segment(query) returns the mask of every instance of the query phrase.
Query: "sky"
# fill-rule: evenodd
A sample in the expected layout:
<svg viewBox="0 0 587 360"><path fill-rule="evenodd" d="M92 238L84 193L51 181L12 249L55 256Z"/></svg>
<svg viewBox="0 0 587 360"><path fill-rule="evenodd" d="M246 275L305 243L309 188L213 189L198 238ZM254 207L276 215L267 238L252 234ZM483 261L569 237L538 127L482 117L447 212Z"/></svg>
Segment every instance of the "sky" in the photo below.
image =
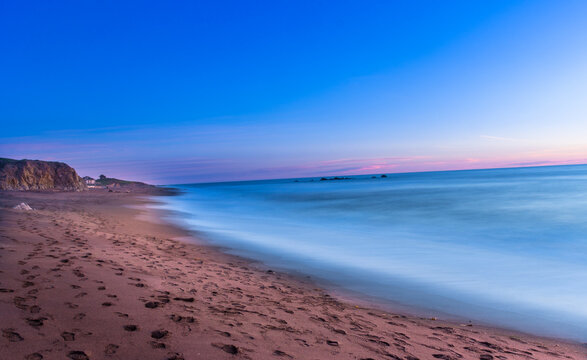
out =
<svg viewBox="0 0 587 360"><path fill-rule="evenodd" d="M587 2L576 0L548 1L481 0L477 1L172 1L0 1L0 157L63 161L74 167L81 176L98 174L159 184L502 167L587 163L587 21Z"/></svg>

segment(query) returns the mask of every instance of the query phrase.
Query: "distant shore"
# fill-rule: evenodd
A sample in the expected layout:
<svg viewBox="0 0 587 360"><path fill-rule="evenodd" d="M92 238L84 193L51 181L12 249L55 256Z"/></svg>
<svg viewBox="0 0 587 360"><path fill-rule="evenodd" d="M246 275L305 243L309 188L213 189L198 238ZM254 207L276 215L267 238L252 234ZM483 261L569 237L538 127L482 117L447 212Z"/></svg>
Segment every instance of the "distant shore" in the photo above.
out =
<svg viewBox="0 0 587 360"><path fill-rule="evenodd" d="M83 192L1 192L0 203L0 315L2 319L0 352L16 359L109 359L139 358L144 359L328 359L527 359L585 359L587 352L583 345L561 340L544 338L502 330L391 313L339 300L309 281L266 269L262 265L223 253L212 247L181 240L194 235L182 229L156 220L150 222L145 195L164 194L166 190L135 192L114 192L91 190ZM32 206L32 211L11 209L22 202Z"/></svg>

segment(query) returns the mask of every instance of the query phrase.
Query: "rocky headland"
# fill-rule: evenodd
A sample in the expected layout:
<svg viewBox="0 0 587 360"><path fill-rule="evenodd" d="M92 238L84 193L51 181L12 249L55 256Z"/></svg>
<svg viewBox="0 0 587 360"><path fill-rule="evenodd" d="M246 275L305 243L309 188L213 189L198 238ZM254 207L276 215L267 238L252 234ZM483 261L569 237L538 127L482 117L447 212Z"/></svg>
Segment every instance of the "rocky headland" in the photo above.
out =
<svg viewBox="0 0 587 360"><path fill-rule="evenodd" d="M87 189L86 184L73 168L66 164L61 162L54 162L35 160L17 160L4 158L0 158L0 190L18 190L22 191L31 190L51 190L74 191L81 191Z"/></svg>

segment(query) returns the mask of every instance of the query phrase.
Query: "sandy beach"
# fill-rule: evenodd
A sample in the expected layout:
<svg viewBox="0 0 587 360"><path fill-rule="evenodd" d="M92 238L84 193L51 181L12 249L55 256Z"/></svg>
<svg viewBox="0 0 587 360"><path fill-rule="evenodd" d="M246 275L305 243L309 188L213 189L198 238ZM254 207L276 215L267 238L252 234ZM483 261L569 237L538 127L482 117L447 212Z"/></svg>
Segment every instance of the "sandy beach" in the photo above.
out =
<svg viewBox="0 0 587 360"><path fill-rule="evenodd" d="M7 359L281 359L445 359L503 360L508 359L568 359L581 360L587 358L587 348L580 344L497 329L388 312L344 301L319 288L309 280L267 269L260 264L223 253L217 249L194 241L194 234L153 218L154 214L140 209L148 203L143 193L120 193L95 190L83 192L2 192L0 198L0 359ZM11 209L23 201L35 209L31 211Z"/></svg>

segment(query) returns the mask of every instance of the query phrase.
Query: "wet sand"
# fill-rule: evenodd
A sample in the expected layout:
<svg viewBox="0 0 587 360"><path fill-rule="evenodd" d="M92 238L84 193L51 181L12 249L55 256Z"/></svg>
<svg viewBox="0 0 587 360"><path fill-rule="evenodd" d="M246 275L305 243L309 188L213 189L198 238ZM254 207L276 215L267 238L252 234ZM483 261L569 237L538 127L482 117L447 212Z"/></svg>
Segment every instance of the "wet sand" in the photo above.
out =
<svg viewBox="0 0 587 360"><path fill-rule="evenodd" d="M579 344L468 324L463 324L392 313L354 304L334 297L308 280L265 269L260 264L225 254L212 247L184 240L192 235L177 227L148 219L136 207L144 206L147 201L137 193L111 193L97 190L77 193L0 192L0 359L344 359L471 359L480 360L501 359L587 359L586 347ZM24 211L11 209L22 201L28 203L35 211Z"/></svg>

